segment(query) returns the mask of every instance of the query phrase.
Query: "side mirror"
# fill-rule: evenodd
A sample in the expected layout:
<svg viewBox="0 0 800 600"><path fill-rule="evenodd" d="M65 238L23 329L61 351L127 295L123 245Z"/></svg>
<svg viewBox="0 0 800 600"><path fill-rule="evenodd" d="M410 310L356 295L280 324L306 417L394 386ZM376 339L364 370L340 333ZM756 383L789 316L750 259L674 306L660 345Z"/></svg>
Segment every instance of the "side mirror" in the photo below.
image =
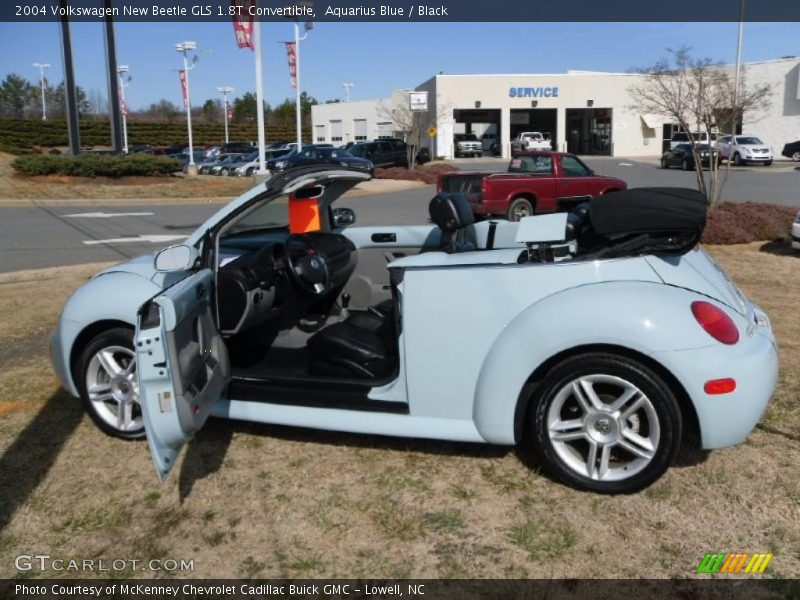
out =
<svg viewBox="0 0 800 600"><path fill-rule="evenodd" d="M175 245L163 249L156 254L154 264L156 271L163 272L168 272L186 270L193 266L198 256L196 248L185 245Z"/></svg>
<svg viewBox="0 0 800 600"><path fill-rule="evenodd" d="M352 225L356 222L356 214L351 208L335 208L333 211L333 225L338 228L346 227Z"/></svg>

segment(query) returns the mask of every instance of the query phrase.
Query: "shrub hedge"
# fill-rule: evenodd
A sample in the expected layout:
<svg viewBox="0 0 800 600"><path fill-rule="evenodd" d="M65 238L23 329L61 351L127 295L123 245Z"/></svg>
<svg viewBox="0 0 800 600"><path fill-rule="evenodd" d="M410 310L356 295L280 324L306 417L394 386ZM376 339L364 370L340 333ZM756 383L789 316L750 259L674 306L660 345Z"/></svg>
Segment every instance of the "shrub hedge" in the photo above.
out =
<svg viewBox="0 0 800 600"><path fill-rule="evenodd" d="M708 244L736 244L760 241L771 241L786 237L790 232L793 220L798 211L798 207L790 207L764 203L755 203L751 202L739 203L723 202L711 208L708 214L707 223L701 242Z"/></svg>
<svg viewBox="0 0 800 600"><path fill-rule="evenodd" d="M180 169L180 161L162 156L155 156L144 154L136 154L128 156L118 155L96 155L88 154L77 156L43 154L18 156L11 164L18 173L25 175L49 175L53 174L74 176L91 177L103 176L115 178L126 176L139 176L168 175Z"/></svg>
<svg viewBox="0 0 800 600"><path fill-rule="evenodd" d="M35 146L46 147L69 145L66 121L15 120L0 120L0 150L17 154L31 152ZM179 121L172 123L144 121L128 121L128 144L148 144L154 146L165 146L186 141L187 135L185 122ZM79 124L82 146L107 146L111 143L109 122L105 121L95 121L83 120ZM199 146L219 145L224 142L224 127L222 123L201 123L194 124L193 135L195 144ZM234 124L230 125L230 140L235 141L257 140L257 129L255 124ZM276 127L267 127L266 136L268 142L283 140L293 140L296 134L294 128ZM304 131L304 138L310 139L310 131Z"/></svg>

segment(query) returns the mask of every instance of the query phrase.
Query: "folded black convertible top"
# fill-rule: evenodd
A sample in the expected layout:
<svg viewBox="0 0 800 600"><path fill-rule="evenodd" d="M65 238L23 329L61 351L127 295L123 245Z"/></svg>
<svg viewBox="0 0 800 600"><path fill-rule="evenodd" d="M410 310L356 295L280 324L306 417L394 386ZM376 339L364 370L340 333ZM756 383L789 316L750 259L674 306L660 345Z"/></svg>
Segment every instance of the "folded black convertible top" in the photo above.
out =
<svg viewBox="0 0 800 600"><path fill-rule="evenodd" d="M643 233L662 234L693 234L699 239L705 226L707 205L706 196L699 191L685 188L650 187L609 193L592 199L589 212L590 222L595 232L601 235L608 236Z"/></svg>

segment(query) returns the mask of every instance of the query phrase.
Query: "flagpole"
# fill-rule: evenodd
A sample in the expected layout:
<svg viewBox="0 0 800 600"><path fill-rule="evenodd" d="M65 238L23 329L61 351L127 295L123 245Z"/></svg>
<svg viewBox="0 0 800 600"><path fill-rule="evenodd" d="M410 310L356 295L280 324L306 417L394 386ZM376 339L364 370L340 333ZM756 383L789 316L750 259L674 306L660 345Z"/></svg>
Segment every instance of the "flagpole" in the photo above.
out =
<svg viewBox="0 0 800 600"><path fill-rule="evenodd" d="M264 102L262 70L261 43L261 25L260 20L255 19L253 23L253 42L255 57L256 83L257 107L258 140L259 154L259 173L266 173L265 150Z"/></svg>
<svg viewBox="0 0 800 600"><path fill-rule="evenodd" d="M296 71L296 126L297 148L298 152L302 150L302 135L301 112L301 95L300 62L300 47L299 24L296 20L294 26L295 55Z"/></svg>

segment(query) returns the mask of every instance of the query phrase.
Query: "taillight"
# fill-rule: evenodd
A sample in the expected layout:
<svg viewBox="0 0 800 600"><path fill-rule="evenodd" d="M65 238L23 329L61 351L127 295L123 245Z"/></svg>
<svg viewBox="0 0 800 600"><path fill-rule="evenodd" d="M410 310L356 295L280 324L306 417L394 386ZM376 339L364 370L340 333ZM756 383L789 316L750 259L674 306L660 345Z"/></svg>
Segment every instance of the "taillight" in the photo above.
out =
<svg viewBox="0 0 800 600"><path fill-rule="evenodd" d="M705 301L696 301L691 304L691 309L694 316L697 321L706 332L719 342L730 345L737 343L739 339L739 332L733 320L721 309L715 305Z"/></svg>
<svg viewBox="0 0 800 600"><path fill-rule="evenodd" d="M483 194L487 193L490 187L490 185L488 179L484 178L482 181L481 186L481 190Z"/></svg>

